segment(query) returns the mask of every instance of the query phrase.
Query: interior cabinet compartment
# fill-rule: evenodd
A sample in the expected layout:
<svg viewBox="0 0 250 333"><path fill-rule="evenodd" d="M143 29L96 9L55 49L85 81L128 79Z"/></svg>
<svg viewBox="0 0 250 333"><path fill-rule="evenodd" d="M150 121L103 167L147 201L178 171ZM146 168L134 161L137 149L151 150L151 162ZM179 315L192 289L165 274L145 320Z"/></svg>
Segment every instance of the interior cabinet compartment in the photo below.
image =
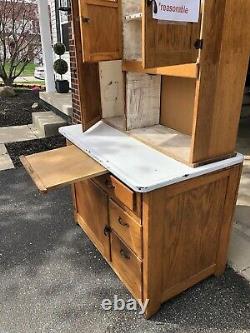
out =
<svg viewBox="0 0 250 333"><path fill-rule="evenodd" d="M95 62L119 59L122 57L122 47L121 24L121 4L120 0L79 0L80 16L80 22L82 42L82 53L84 62Z"/></svg>
<svg viewBox="0 0 250 333"><path fill-rule="evenodd" d="M162 82L161 89L160 106L159 121L144 128L137 128L130 131L130 134L136 138L163 153L185 163L189 164L191 156L192 134L195 95L196 87L196 80L192 79L172 77L162 76L161 78Z"/></svg>
<svg viewBox="0 0 250 333"><path fill-rule="evenodd" d="M125 111L125 104L124 87L125 89L124 75L122 71L122 66L121 61L110 61L106 62L100 62L99 65L100 87L101 97L102 117L107 123L116 128L122 130L126 130Z"/></svg>
<svg viewBox="0 0 250 333"><path fill-rule="evenodd" d="M125 61L125 65L128 66L130 62L139 62L141 65L141 70L146 69L169 66L194 63L194 67L197 62L199 51L195 44L200 37L200 29L201 23L187 23L159 21L152 18L152 5L147 1L133 0L127 1L123 0L122 5L123 39L124 40L123 57Z"/></svg>
<svg viewBox="0 0 250 333"><path fill-rule="evenodd" d="M133 129L146 127L156 125L154 124L159 124L160 116L160 105L161 83L161 76L157 75L151 75L140 73L126 73L126 109L127 129L128 131Z"/></svg>

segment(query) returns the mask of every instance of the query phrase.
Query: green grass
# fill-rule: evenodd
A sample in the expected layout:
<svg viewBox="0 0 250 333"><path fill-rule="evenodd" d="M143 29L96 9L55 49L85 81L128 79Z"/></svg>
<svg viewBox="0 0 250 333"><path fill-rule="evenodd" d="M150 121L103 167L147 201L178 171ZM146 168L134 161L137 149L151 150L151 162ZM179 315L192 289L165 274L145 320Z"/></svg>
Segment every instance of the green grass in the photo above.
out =
<svg viewBox="0 0 250 333"><path fill-rule="evenodd" d="M35 64L31 63L29 64L28 64L20 76L24 77L27 76L33 76L34 74L35 66L36 68ZM8 73L9 71L10 65L8 62L5 66L5 69ZM22 67L20 66L22 65L18 66L18 69Z"/></svg>

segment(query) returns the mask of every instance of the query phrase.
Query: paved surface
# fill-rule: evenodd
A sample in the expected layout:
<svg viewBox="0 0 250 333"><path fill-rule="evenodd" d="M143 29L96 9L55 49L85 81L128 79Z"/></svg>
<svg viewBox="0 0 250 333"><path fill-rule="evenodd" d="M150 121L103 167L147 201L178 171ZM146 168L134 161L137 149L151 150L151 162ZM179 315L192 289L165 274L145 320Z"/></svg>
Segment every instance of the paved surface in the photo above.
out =
<svg viewBox="0 0 250 333"><path fill-rule="evenodd" d="M35 130L32 126L33 125L24 125L20 126L0 127L0 144L3 143L16 142L35 139L39 138Z"/></svg>
<svg viewBox="0 0 250 333"><path fill-rule="evenodd" d="M6 149L5 145L0 143L0 171L14 168L14 166L12 161Z"/></svg>
<svg viewBox="0 0 250 333"><path fill-rule="evenodd" d="M113 299L114 294L128 301L130 296L109 267L101 257L79 227L73 223L70 188L59 189L46 195L39 194L22 168L0 172L0 284L1 288L0 299L0 333L73 333L134 332L145 333L150 332L193 333L245 333L250 332L250 287L247 281L230 269L220 278L211 278L191 289L163 306L160 312L149 321L144 320L138 313L125 311L119 312L102 310L101 303L104 298Z"/></svg>

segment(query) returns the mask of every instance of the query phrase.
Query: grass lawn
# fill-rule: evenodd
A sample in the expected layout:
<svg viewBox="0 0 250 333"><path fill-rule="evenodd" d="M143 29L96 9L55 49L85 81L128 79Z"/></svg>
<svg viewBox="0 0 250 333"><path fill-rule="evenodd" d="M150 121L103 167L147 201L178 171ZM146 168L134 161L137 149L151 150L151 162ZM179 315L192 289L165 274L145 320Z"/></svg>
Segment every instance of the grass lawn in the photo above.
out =
<svg viewBox="0 0 250 333"><path fill-rule="evenodd" d="M25 77L23 76L33 76L34 74L35 66L36 68L35 64L31 63L27 65L25 69L21 75L21 76ZM10 66L8 62L5 66L5 69L8 73L9 69ZM21 69L21 64L18 68L20 67Z"/></svg>

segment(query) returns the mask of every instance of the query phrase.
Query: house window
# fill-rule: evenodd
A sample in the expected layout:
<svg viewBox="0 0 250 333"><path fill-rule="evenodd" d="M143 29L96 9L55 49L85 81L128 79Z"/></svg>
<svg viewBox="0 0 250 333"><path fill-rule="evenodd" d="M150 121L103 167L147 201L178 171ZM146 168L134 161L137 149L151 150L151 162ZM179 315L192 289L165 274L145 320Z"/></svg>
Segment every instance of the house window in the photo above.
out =
<svg viewBox="0 0 250 333"><path fill-rule="evenodd" d="M66 51L68 52L69 50L69 28L68 13L66 12L61 11L57 11L57 23L58 41L62 42L66 47ZM59 1L57 0L56 7L57 8L59 8Z"/></svg>

